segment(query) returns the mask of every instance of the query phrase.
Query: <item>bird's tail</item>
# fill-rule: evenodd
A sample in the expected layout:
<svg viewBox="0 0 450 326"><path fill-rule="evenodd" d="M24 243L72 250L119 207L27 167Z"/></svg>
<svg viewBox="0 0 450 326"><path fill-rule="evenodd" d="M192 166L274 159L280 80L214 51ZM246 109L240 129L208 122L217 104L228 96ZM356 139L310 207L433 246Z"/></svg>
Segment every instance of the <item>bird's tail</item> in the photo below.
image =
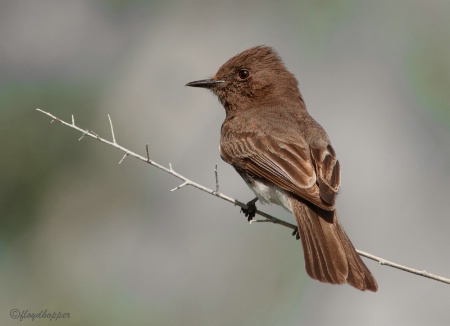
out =
<svg viewBox="0 0 450 326"><path fill-rule="evenodd" d="M292 209L298 224L298 230L302 243L303 247L306 271L312 278L326 283L339 284L347 283L358 289L363 290L377 291L377 282L369 270L360 258L339 222L336 211L327 211L309 204L303 202L295 198L290 199Z"/></svg>

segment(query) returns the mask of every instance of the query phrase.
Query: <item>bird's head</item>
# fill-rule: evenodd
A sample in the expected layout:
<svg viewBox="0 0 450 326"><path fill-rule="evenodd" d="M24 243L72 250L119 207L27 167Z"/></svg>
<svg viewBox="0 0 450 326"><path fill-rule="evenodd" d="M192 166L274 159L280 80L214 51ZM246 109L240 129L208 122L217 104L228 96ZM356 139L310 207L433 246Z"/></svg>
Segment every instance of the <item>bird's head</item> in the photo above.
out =
<svg viewBox="0 0 450 326"><path fill-rule="evenodd" d="M217 95L227 112L265 105L282 104L278 102L284 102L294 99L298 104L298 98L301 97L298 87L297 81L293 74L288 71L279 56L273 48L268 46L256 46L240 53L230 59L221 66L213 78L191 82L185 86L208 88Z"/></svg>

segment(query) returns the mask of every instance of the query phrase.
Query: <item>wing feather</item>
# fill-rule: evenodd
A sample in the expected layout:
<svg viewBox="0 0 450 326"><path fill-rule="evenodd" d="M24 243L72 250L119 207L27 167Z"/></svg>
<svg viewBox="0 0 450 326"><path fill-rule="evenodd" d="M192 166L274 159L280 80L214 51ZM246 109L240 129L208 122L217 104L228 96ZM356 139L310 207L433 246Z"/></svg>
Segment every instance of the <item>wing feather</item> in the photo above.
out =
<svg viewBox="0 0 450 326"><path fill-rule="evenodd" d="M340 183L340 168L339 161L337 160L335 152L331 145L329 145L325 148L311 148L312 159L316 168L317 177L318 183L320 190L320 195L322 199L330 205L334 205L337 193L339 189Z"/></svg>
<svg viewBox="0 0 450 326"><path fill-rule="evenodd" d="M263 137L253 134L244 133L236 137L236 136L221 143L221 155L224 160L238 168L246 170L258 176L268 180L280 187L301 197L326 210L333 210L335 198L340 184L340 168L333 149L330 144L325 148L316 149L308 146L305 142L298 142L282 140L272 136Z"/></svg>

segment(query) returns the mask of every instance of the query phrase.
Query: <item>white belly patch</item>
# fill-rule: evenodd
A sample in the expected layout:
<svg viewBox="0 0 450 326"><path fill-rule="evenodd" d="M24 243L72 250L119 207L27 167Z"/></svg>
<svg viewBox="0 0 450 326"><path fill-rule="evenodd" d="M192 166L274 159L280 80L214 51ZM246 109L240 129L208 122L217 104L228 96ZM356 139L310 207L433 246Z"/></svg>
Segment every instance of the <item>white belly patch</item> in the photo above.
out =
<svg viewBox="0 0 450 326"><path fill-rule="evenodd" d="M288 192L275 185L268 185L263 182L254 180L252 185L248 185L253 191L258 198L263 204L268 203L279 205L283 207L292 213L292 208L288 196Z"/></svg>

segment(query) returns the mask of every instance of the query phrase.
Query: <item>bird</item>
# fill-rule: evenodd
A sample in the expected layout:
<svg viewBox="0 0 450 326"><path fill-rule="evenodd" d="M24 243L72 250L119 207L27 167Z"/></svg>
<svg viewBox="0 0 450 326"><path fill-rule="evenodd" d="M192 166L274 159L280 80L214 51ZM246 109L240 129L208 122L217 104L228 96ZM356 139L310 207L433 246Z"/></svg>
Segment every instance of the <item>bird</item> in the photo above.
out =
<svg viewBox="0 0 450 326"><path fill-rule="evenodd" d="M274 48L264 45L260 45L248 49L234 56L224 63L212 78L189 82L185 86L207 88L215 94L225 110L226 116L221 128L220 147L220 155L223 160L233 166L257 197L249 201L244 212L250 220L255 216L257 200L265 204L274 204L282 206L293 214L297 223L297 238L300 237L303 249L306 273L312 278L321 282L335 284L348 284L362 291L367 290L376 292L378 288L375 278L361 259L340 223L335 206L335 202L341 182L340 164L327 134L320 124L310 116L299 88L297 79L287 68Z"/></svg>

